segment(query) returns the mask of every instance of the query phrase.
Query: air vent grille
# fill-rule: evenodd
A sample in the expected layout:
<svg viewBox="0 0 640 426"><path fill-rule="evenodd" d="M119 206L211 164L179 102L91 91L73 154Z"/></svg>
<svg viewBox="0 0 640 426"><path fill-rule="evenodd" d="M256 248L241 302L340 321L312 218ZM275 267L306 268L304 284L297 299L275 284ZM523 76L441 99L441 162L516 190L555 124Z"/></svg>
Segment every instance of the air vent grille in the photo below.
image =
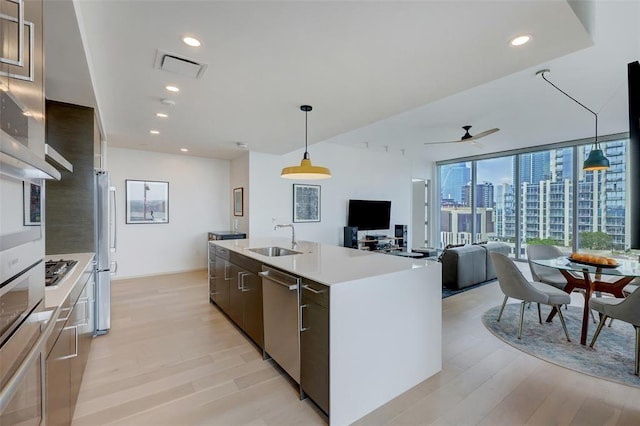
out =
<svg viewBox="0 0 640 426"><path fill-rule="evenodd" d="M208 65L200 62L196 60L158 49L157 52L154 64L154 68L192 78L200 78L206 70Z"/></svg>

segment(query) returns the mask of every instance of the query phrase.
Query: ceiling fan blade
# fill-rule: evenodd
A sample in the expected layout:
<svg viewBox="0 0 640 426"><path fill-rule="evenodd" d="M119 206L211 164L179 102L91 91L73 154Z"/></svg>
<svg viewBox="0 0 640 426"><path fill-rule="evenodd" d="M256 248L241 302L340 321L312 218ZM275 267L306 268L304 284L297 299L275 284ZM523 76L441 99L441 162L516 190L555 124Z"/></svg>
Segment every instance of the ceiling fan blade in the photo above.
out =
<svg viewBox="0 0 640 426"><path fill-rule="evenodd" d="M472 136L471 138L466 139L466 141L476 140L494 133L500 130L499 128L494 128L492 129L491 129L484 131Z"/></svg>
<svg viewBox="0 0 640 426"><path fill-rule="evenodd" d="M458 143L462 141L458 140L454 140L456 141L450 141L432 142L426 142L424 143L425 145L440 144L454 143Z"/></svg>

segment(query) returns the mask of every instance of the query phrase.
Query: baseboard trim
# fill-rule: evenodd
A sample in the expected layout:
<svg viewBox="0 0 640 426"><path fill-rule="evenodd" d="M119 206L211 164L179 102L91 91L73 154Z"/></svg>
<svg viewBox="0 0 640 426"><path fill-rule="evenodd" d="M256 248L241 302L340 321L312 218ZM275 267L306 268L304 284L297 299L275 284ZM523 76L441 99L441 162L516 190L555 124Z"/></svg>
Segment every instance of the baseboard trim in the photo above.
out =
<svg viewBox="0 0 640 426"><path fill-rule="evenodd" d="M192 272L205 271L208 269L206 268L198 268L194 269L189 269L173 271L168 271L156 273L148 274L137 275L121 276L113 276L111 281L116 281L132 279L168 275L184 273Z"/></svg>

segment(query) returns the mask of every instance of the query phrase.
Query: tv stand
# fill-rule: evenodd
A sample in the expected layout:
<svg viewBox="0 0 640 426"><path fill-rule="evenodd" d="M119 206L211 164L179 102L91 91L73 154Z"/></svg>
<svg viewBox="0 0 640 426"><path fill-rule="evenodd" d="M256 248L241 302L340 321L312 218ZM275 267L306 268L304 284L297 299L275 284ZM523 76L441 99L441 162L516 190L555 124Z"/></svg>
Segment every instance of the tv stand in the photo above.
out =
<svg viewBox="0 0 640 426"><path fill-rule="evenodd" d="M366 235L364 240L358 240L358 248L362 250L366 250L380 252L386 252L399 251L402 249L396 244L396 240L402 239L398 237L390 237L383 235Z"/></svg>

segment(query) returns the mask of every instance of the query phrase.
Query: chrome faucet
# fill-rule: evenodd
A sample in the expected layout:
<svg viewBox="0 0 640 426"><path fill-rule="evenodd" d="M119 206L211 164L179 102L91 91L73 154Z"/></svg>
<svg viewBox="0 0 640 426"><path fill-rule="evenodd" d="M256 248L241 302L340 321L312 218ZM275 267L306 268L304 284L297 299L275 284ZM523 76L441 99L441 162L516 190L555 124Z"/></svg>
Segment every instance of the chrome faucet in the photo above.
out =
<svg viewBox="0 0 640 426"><path fill-rule="evenodd" d="M292 238L291 245L292 243L292 248L298 245L298 243L295 239L295 229L293 224L277 224L274 226L274 230L277 230L278 228L289 227L291 228L292 234Z"/></svg>

